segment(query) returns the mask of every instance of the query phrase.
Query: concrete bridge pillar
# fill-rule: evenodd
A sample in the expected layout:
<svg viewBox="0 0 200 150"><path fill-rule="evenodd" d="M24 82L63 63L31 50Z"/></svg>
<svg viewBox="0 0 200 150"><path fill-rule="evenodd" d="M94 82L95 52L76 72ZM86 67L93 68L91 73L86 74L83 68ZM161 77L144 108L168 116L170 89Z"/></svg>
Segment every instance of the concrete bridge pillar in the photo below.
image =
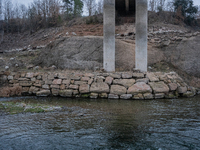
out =
<svg viewBox="0 0 200 150"><path fill-rule="evenodd" d="M129 1L131 0L125 0L125 6L125 11L129 11L130 2L136 1L136 34L135 61L135 68L139 69L141 71L147 71L147 17L148 19L147 12L147 0L135 0ZM103 64L104 70L108 72L112 72L115 71L115 1L120 2L124 2L124 1L116 0L104 0L104 33L103 54Z"/></svg>
<svg viewBox="0 0 200 150"><path fill-rule="evenodd" d="M136 68L142 71L147 71L147 37L147 17L148 19L147 10L147 0L136 0L136 39L135 56L135 62Z"/></svg>
<svg viewBox="0 0 200 150"><path fill-rule="evenodd" d="M108 72L112 72L115 71L115 0L104 0L104 27L103 31L104 36L103 51L103 64L104 70Z"/></svg>

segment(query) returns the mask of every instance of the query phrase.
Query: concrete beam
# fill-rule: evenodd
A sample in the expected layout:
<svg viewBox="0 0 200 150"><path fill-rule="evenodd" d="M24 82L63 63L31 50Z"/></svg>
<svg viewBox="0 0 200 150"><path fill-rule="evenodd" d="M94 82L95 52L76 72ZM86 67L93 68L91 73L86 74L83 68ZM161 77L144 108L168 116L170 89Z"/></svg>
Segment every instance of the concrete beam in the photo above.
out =
<svg viewBox="0 0 200 150"><path fill-rule="evenodd" d="M112 72L115 71L115 0L104 0L104 34L103 51L104 52L103 57L103 64L104 70L108 72Z"/></svg>
<svg viewBox="0 0 200 150"><path fill-rule="evenodd" d="M135 57L136 63L135 61L136 67L136 69L138 69L142 71L147 71L147 62L148 64L147 55L147 17L148 19L147 13L148 15L147 8L147 0L136 0L136 44L135 53Z"/></svg>

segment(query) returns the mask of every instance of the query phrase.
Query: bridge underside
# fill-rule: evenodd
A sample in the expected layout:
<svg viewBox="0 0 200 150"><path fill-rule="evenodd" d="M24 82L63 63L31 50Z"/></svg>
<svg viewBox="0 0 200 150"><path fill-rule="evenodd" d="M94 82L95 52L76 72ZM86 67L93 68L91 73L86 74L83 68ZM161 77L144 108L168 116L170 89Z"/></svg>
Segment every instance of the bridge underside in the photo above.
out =
<svg viewBox="0 0 200 150"><path fill-rule="evenodd" d="M115 4L116 12L118 16L130 16L135 15L135 11L136 13L135 9L136 1L134 0L115 0Z"/></svg>

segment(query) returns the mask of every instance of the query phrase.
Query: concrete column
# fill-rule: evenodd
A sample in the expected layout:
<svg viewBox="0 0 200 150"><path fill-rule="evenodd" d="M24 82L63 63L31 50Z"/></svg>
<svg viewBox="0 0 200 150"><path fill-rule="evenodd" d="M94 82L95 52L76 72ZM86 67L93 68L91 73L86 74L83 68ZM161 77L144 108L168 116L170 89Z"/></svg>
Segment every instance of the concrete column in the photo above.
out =
<svg viewBox="0 0 200 150"><path fill-rule="evenodd" d="M125 0L125 2L126 12L129 12L129 0Z"/></svg>
<svg viewBox="0 0 200 150"><path fill-rule="evenodd" d="M148 64L147 57L147 17L148 19L147 10L147 0L136 0L136 41L135 56L135 60L136 60L135 64L136 69L138 69L142 71L147 71L147 62Z"/></svg>
<svg viewBox="0 0 200 150"><path fill-rule="evenodd" d="M103 50L104 54L103 55L103 64L104 70L108 72L112 72L115 71L115 0L104 0L104 35Z"/></svg>

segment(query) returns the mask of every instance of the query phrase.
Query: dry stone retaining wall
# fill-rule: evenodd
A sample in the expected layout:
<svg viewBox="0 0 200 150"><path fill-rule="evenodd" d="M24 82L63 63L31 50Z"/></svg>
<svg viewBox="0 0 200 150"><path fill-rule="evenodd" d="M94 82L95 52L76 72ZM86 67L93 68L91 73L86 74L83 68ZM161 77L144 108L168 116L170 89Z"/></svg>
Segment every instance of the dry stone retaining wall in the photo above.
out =
<svg viewBox="0 0 200 150"><path fill-rule="evenodd" d="M199 91L193 87L188 86L175 72L167 73L155 72L157 73L149 72L145 73L135 72L129 72L107 73L44 73L21 73L17 73L1 74L1 78L8 83L10 88L18 87L18 92L21 88L21 94L24 95L49 96L74 97L102 98L119 99L154 99L169 98L188 97L192 97L197 94L199 94Z"/></svg>

